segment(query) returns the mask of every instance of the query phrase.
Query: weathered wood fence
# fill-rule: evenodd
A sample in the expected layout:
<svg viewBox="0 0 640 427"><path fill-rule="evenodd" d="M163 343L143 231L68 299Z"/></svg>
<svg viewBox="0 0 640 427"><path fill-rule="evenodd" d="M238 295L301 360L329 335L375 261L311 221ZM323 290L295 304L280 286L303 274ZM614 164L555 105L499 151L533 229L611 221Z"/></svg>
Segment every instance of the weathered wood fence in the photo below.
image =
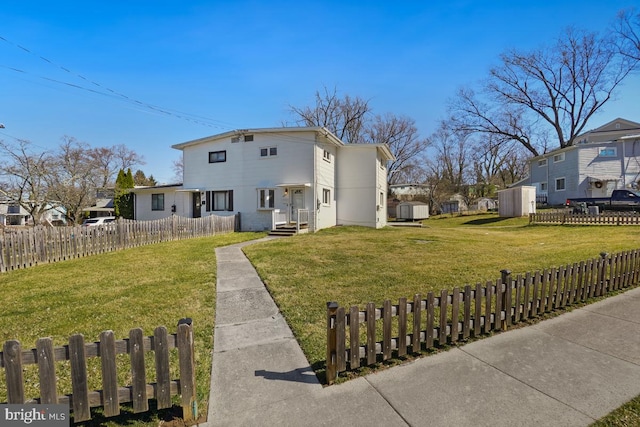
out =
<svg viewBox="0 0 640 427"><path fill-rule="evenodd" d="M67 227L49 227L39 226L19 230L7 229L4 233L0 233L0 272L30 267L41 264L56 262L161 242L207 236L231 232L235 231L236 216L212 216L198 218L187 218L175 216L159 220L145 221L120 220L100 226L86 227L81 226Z"/></svg>
<svg viewBox="0 0 640 427"><path fill-rule="evenodd" d="M116 340L112 331L101 332L99 342L85 344L83 335L77 334L70 337L68 345L54 348L51 338L42 338L37 341L35 349L23 350L19 342L14 340L6 341L0 354L0 364L6 372L7 398L9 404L68 404L73 413L75 423L91 419L91 407L103 407L105 417L119 416L121 403L132 403L134 413L149 411L148 399L156 399L158 409L172 407L172 396L180 395L184 420L192 420L197 418L193 329L190 319L183 319L178 323L177 334L168 334L165 326L156 327L153 336L143 337L142 328L131 329L128 339ZM23 365L38 364L40 398L26 398L24 388ZM56 362L70 361L72 394L57 395ZM102 390L88 391L87 358L96 357L101 358ZM132 379L132 385L119 387L117 380L116 358L117 354L129 354ZM179 379L170 381L169 349L178 348L179 366ZM145 365L145 353L154 351L156 382L148 384Z"/></svg>
<svg viewBox="0 0 640 427"><path fill-rule="evenodd" d="M503 270L500 279L473 286L456 287L451 291L443 290L438 294L430 292L424 297L417 293L412 299L400 298L397 305L386 299L380 308L369 302L363 312L356 305L349 308L341 307L335 302L327 302L327 349L326 370L327 380L330 385L340 372L378 363L396 357L406 356L408 352L417 353L495 331L508 329L511 325L574 304L615 291L638 285L640 281L640 249L611 256L603 253L600 258L512 277L508 270Z"/></svg>
<svg viewBox="0 0 640 427"><path fill-rule="evenodd" d="M594 225L640 225L640 213L636 212L608 212L598 215L586 213L574 213L563 210L564 211L547 212L533 213L529 215L529 223L571 224Z"/></svg>

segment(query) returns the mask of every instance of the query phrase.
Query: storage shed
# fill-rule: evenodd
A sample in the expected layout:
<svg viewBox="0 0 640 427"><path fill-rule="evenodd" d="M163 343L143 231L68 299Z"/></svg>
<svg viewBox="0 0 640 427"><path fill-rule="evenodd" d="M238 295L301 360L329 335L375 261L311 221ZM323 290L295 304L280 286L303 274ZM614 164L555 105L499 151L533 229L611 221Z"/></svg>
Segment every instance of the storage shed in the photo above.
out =
<svg viewBox="0 0 640 427"><path fill-rule="evenodd" d="M499 201L498 211L500 217L518 217L527 216L531 213L536 213L536 187L532 186L523 186L521 187L516 187L504 190L498 192L498 203Z"/></svg>
<svg viewBox="0 0 640 427"><path fill-rule="evenodd" d="M396 220L420 220L429 218L429 208L428 204L422 202L410 201L405 201L399 203L396 208Z"/></svg>

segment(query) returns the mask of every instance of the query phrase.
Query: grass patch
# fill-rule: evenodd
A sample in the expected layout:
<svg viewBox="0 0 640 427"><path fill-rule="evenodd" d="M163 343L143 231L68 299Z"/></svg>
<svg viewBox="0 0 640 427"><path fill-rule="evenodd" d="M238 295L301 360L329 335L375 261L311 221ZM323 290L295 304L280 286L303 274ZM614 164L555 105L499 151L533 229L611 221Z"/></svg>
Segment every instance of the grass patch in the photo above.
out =
<svg viewBox="0 0 640 427"><path fill-rule="evenodd" d="M265 233L233 233L224 235L156 244L0 274L0 303L3 308L0 312L0 340L18 339L25 349L35 347L36 340L41 337L52 337L56 346L67 344L70 334L82 333L87 342L97 341L102 330L113 330L117 340L128 337L129 329L142 327L145 336L152 335L155 327L162 325L167 327L170 333L175 333L178 320L185 317L193 318L195 344L198 406L200 414L206 413L209 390L213 336L216 283L216 267L215 248L262 237ZM72 393L67 365L57 367L59 394ZM90 390L102 388L99 379L100 366L97 357L89 363L88 370L97 372L89 386ZM29 398L40 396L36 380L26 380L25 394ZM128 384L128 361L125 356L119 369L120 385ZM6 402L6 386L3 370L0 376L0 401ZM158 419L145 414L139 425L157 424ZM172 361L172 374L178 371L176 355ZM28 365L27 374L31 371L37 373L36 365ZM153 361L146 371L153 372Z"/></svg>
<svg viewBox="0 0 640 427"><path fill-rule="evenodd" d="M612 253L639 248L640 227L626 226L606 226L598 227L529 225L526 218L501 219L495 214L428 219L423 228L388 227L380 230L358 227L338 227L289 239L281 239L248 246L244 250L270 291L290 325L308 359L322 378L326 348L326 302L335 301L344 306L358 305L362 310L368 301L380 306L386 298L395 304L401 296L410 299L417 293L423 294L499 279L501 269L510 269L514 275L558 266L598 257L601 251Z"/></svg>
<svg viewBox="0 0 640 427"><path fill-rule="evenodd" d="M591 425L591 427L635 427L640 426L640 396L638 396L601 419Z"/></svg>

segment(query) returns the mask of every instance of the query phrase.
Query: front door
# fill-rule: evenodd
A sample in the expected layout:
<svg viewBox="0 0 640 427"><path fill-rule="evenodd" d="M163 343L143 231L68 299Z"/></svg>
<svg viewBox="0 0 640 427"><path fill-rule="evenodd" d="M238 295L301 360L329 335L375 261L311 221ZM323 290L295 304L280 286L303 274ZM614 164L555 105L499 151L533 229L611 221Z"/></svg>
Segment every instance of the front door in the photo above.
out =
<svg viewBox="0 0 640 427"><path fill-rule="evenodd" d="M201 197L200 192L194 192L192 197L193 205L192 210L193 214L193 218L200 218L201 216Z"/></svg>
<svg viewBox="0 0 640 427"><path fill-rule="evenodd" d="M291 220L296 223L298 219L298 209L304 209L304 189L296 189L292 189L291 202Z"/></svg>

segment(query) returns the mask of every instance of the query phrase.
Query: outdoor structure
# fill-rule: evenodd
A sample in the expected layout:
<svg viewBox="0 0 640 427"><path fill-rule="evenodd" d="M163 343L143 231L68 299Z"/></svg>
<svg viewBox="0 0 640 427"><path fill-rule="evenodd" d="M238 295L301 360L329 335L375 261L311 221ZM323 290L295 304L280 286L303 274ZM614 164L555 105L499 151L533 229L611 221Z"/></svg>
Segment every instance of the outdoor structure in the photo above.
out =
<svg viewBox="0 0 640 427"><path fill-rule="evenodd" d="M640 185L640 123L618 118L606 124L578 136L575 145L543 154L532 159L529 164L529 176L517 184L537 187L538 197L546 197L546 202L550 205L561 205L569 198L592 197L608 197L614 189L638 189Z"/></svg>
<svg viewBox="0 0 640 427"><path fill-rule="evenodd" d="M425 203L421 202L409 201L405 201L399 203L396 208L396 219L401 220L420 220L429 218L429 205Z"/></svg>
<svg viewBox="0 0 640 427"><path fill-rule="evenodd" d="M500 217L518 217L527 216L532 213L536 213L536 187L530 186L521 186L498 191L498 212Z"/></svg>
<svg viewBox="0 0 640 427"><path fill-rule="evenodd" d="M94 205L82 210L84 214L90 218L112 216L114 216L115 212L114 202L115 192L114 188L101 188L96 191L96 201Z"/></svg>
<svg viewBox="0 0 640 427"><path fill-rule="evenodd" d="M387 174L387 162L394 158L386 144L345 144L324 127L271 128L236 130L174 145L183 155L183 183L132 189L135 196L135 218L139 220L159 219L174 214L187 217L240 214L240 230L245 231L257 231L289 226L312 231L337 225L359 225L378 228L386 226Z"/></svg>

